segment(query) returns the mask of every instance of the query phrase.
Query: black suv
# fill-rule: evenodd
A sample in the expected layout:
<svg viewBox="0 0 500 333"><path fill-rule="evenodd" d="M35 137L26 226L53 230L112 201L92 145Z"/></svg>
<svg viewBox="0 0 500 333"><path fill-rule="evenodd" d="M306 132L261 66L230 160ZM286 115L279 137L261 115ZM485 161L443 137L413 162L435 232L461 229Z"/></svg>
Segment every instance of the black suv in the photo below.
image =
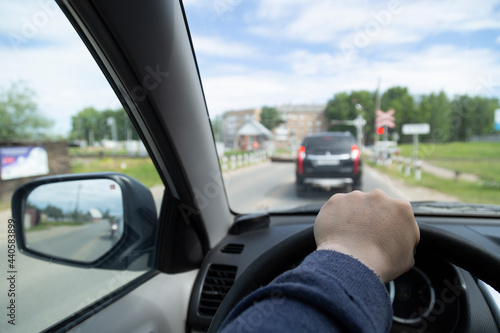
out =
<svg viewBox="0 0 500 333"><path fill-rule="evenodd" d="M326 189L343 187L345 188L360 189L361 185L362 164L361 161L361 152L359 148L355 143L354 136L348 132L326 132L306 136L301 146L298 151L296 169L296 186L298 192L304 192L310 186L321 187Z"/></svg>

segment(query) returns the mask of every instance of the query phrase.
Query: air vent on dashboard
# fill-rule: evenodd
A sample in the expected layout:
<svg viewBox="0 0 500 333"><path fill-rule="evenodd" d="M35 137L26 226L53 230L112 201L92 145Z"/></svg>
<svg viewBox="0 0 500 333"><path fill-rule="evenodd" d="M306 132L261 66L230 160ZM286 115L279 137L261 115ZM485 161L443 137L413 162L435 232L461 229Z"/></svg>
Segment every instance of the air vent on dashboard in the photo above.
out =
<svg viewBox="0 0 500 333"><path fill-rule="evenodd" d="M233 284L236 276L237 267L225 265L216 265L212 264L209 268L206 274L203 286L198 309L200 314L205 315L214 316L219 306Z"/></svg>
<svg viewBox="0 0 500 333"><path fill-rule="evenodd" d="M244 244L240 244L230 243L226 245L220 250L220 251L224 253L238 254L242 253L242 252L244 248Z"/></svg>

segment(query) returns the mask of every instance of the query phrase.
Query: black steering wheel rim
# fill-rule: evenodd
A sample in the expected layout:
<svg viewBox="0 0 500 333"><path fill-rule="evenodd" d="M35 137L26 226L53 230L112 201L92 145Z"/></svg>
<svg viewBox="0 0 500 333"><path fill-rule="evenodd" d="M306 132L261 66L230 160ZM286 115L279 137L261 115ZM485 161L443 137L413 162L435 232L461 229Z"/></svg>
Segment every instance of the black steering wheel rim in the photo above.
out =
<svg viewBox="0 0 500 333"><path fill-rule="evenodd" d="M285 271L301 258L315 250L316 246L313 233L313 227L311 226L287 238L264 253L247 268L235 282L219 307L213 319L208 332L213 333L217 332L223 321L234 307L249 293L270 282L277 276ZM417 251L424 254L428 253L441 258L468 271L500 292L500 280L498 280L498 271L500 267L500 256L487 250L475 243L439 228L424 224L419 224L421 238Z"/></svg>

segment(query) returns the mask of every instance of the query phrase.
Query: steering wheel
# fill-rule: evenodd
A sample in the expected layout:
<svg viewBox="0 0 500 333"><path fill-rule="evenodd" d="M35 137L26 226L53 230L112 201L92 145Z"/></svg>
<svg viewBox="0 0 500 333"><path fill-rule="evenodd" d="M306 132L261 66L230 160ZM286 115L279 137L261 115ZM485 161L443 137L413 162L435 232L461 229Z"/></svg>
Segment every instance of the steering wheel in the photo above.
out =
<svg viewBox="0 0 500 333"><path fill-rule="evenodd" d="M289 237L268 250L253 262L241 275L236 281L224 299L214 317L208 331L210 333L215 333L232 309L247 295L261 286L267 284L280 274L288 269L299 260L316 249L312 226ZM497 276L500 268L500 246L485 248L469 240L439 228L419 223L421 239L418 248L419 253L427 253L439 257L468 271L500 292L500 281Z"/></svg>

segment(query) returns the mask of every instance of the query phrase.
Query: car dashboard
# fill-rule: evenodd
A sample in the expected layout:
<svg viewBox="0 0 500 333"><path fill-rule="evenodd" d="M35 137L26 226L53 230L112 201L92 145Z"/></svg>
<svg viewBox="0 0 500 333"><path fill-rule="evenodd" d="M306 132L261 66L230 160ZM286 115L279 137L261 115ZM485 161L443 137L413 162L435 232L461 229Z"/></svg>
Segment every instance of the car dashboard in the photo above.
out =
<svg viewBox="0 0 500 333"><path fill-rule="evenodd" d="M417 250L414 267L408 272L386 285L393 305L394 314L392 332L498 332L500 327L500 294L495 290L463 269L449 262L438 253ZM188 328L193 332L206 332L219 306L235 281L250 265L267 252L272 250L275 245L312 227L316 214L284 214L269 216L269 225L260 223L257 227L230 233L207 255L201 267L193 289L188 312ZM415 216L419 225L425 224L459 234L475 241L482 240L497 246L500 242L500 220L441 216ZM314 250L314 242L309 240L299 249L290 254L292 258L284 264L275 263L282 268L274 274L294 267L301 262L306 255ZM271 281L267 279L263 284Z"/></svg>

